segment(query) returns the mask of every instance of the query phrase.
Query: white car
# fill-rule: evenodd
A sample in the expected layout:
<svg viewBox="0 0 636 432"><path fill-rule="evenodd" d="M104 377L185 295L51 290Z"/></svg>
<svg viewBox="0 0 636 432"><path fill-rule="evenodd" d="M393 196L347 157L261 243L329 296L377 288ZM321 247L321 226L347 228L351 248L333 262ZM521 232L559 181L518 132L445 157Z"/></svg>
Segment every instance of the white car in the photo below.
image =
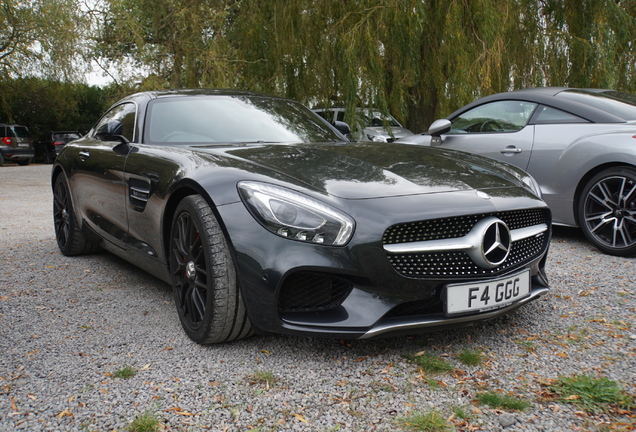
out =
<svg viewBox="0 0 636 432"><path fill-rule="evenodd" d="M358 125L351 125L351 139L354 141L391 142L414 134L411 131L405 128L392 116L382 114L380 110L373 108L358 108ZM344 122L345 114L345 108L333 107L329 108L316 108L312 110L332 124L336 122Z"/></svg>

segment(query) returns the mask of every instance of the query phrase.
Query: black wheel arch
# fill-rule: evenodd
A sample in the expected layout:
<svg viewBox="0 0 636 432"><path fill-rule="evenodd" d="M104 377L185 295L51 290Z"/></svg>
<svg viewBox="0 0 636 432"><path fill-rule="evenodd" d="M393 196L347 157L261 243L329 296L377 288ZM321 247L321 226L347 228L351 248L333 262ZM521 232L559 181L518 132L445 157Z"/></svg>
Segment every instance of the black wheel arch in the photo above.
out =
<svg viewBox="0 0 636 432"><path fill-rule="evenodd" d="M222 231L226 241L230 249L230 254L234 263L234 267L238 269L236 256L233 245L226 226L218 211L216 204L212 198L202 186L194 181L189 179L184 179L173 187L163 212L162 230L163 232L162 243L164 246L165 262L168 264L170 243L170 233L176 210L180 202L185 198L192 195L200 195L206 201L213 213Z"/></svg>

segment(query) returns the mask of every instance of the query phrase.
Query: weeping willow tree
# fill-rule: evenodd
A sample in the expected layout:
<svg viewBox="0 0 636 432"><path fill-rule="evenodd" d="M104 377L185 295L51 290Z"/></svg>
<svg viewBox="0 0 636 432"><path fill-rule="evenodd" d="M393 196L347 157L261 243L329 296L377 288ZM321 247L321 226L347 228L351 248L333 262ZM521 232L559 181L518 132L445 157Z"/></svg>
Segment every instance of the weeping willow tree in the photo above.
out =
<svg viewBox="0 0 636 432"><path fill-rule="evenodd" d="M599 0L170 0L159 3L149 0L108 0L109 10L102 29L101 54L114 58L131 56L151 72L154 79L145 81L145 86L186 87L215 86L241 88L286 96L310 105L374 106L392 113L415 132L425 130L433 119L443 116L482 95L525 87L552 85L611 87L631 91L635 90L633 42L636 38L636 7L633 1Z"/></svg>
<svg viewBox="0 0 636 432"><path fill-rule="evenodd" d="M105 2L107 6L104 10L99 34L96 40L96 57L118 62L132 59L137 67L147 72L145 83L142 87L170 87L177 88L206 86L223 87L232 86L231 77L236 74L236 69L228 55L231 50L224 35L227 26L231 26L228 5L233 3L215 0L167 0L159 2L152 0L110 0Z"/></svg>
<svg viewBox="0 0 636 432"><path fill-rule="evenodd" d="M71 81L80 78L78 72L82 68L86 26L86 22L78 0L3 0L0 4L0 79L4 80L24 76L34 76Z"/></svg>

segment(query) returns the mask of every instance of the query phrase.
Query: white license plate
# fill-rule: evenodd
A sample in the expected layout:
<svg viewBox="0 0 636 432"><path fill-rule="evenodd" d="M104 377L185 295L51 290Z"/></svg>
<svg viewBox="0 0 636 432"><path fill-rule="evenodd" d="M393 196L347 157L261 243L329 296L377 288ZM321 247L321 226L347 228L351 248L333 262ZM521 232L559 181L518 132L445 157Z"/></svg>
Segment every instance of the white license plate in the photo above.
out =
<svg viewBox="0 0 636 432"><path fill-rule="evenodd" d="M445 308L448 315L471 312L480 312L503 307L530 294L530 274L529 269L511 276L480 282L446 285L446 303Z"/></svg>
<svg viewBox="0 0 636 432"><path fill-rule="evenodd" d="M29 147L29 144L27 143L18 143L18 147L20 148L24 148Z"/></svg>

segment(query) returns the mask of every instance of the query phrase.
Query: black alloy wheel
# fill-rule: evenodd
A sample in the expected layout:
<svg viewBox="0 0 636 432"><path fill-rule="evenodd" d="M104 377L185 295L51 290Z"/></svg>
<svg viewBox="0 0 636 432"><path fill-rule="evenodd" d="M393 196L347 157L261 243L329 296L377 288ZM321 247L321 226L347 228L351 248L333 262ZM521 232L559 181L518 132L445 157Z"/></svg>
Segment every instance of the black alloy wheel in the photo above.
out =
<svg viewBox="0 0 636 432"><path fill-rule="evenodd" d="M631 256L636 254L636 169L629 167L615 167L603 171L593 177L583 189L579 206L579 219L581 227L588 240L605 253L618 256Z"/></svg>
<svg viewBox="0 0 636 432"><path fill-rule="evenodd" d="M192 195L183 199L177 208L171 230L169 263L176 306L183 328L190 338L200 344L208 344L226 342L244 338L253 333L237 282L235 266L223 233L210 207L200 195Z"/></svg>
<svg viewBox="0 0 636 432"><path fill-rule="evenodd" d="M67 256L74 256L96 252L99 248L99 246L87 240L79 228L73 207L66 177L64 173L61 173L55 178L53 190L53 218L55 235L58 246L62 253Z"/></svg>

